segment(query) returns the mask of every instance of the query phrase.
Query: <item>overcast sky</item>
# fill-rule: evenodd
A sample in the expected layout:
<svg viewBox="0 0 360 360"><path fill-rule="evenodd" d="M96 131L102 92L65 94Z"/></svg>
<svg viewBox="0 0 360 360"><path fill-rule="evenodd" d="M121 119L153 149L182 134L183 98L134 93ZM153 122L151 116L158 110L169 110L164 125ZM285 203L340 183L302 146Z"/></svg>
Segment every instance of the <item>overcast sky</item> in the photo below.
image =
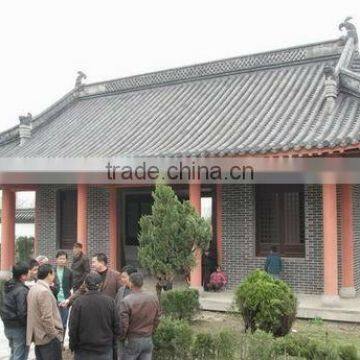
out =
<svg viewBox="0 0 360 360"><path fill-rule="evenodd" d="M77 70L83 70L88 76L87 82L92 82L240 55L336 38L340 36L338 25L346 16L352 15L360 32L360 0L346 0L335 2L318 0L286 1L235 1L185 0L177 1L161 0L133 1L31 0L13 0L0 2L0 105L0 132L17 124L19 115L30 112L36 115L71 89L74 85Z"/></svg>

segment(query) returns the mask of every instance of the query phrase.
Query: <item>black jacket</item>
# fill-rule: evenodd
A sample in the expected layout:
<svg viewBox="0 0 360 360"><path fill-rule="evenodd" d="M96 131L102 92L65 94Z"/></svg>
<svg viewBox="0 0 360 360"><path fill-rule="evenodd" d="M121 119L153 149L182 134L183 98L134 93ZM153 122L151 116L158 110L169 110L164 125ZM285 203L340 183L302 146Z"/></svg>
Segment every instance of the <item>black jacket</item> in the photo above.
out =
<svg viewBox="0 0 360 360"><path fill-rule="evenodd" d="M27 296L30 289L21 282L11 279L5 283L4 288L4 292L2 305L0 311L1 317L3 321L5 326L10 327L26 327L27 311Z"/></svg>
<svg viewBox="0 0 360 360"><path fill-rule="evenodd" d="M85 254L81 253L80 255L76 257L74 256L71 268L73 276L73 286L74 290L77 290L83 283L87 274L90 272L90 265L88 257Z"/></svg>
<svg viewBox="0 0 360 360"><path fill-rule="evenodd" d="M71 290L73 286L73 275L70 269L66 267L64 267L64 272L62 282L62 286L64 294L65 299L68 299L71 295ZM57 274L57 267L54 268L55 273L54 290L54 294L57 299L58 292L60 291L60 287L59 280Z"/></svg>
<svg viewBox="0 0 360 360"><path fill-rule="evenodd" d="M70 312L69 327L69 346L71 351L80 350L89 351L101 354L114 346L116 338L120 333L119 317L115 308L115 302L112 298L97 291L90 291L85 294L78 297L75 301Z"/></svg>

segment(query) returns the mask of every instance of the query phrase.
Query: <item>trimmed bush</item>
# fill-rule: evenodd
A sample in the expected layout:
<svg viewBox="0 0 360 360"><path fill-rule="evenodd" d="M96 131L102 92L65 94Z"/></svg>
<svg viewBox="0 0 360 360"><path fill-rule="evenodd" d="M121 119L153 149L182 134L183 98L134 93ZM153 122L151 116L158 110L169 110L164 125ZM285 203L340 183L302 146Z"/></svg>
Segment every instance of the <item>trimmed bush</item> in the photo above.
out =
<svg viewBox="0 0 360 360"><path fill-rule="evenodd" d="M21 261L25 262L31 259L32 256L34 251L34 237L21 236L16 239L16 257L17 261Z"/></svg>
<svg viewBox="0 0 360 360"><path fill-rule="evenodd" d="M216 359L216 344L215 339L213 335L209 333L199 333L197 334L196 334L194 342L192 348L192 355L193 359L200 360L209 360Z"/></svg>
<svg viewBox="0 0 360 360"><path fill-rule="evenodd" d="M258 329L266 332L270 332L276 336L284 336L289 332L296 317L297 301L294 293L290 287L283 281L275 279L264 271L256 270L249 275L238 287L235 292L235 302L243 318L245 325L245 329L253 332Z"/></svg>
<svg viewBox="0 0 360 360"><path fill-rule="evenodd" d="M153 337L154 345L154 359L159 360L184 360L191 359L191 348L193 332L188 323L182 320L174 320L170 318L163 318L160 323Z"/></svg>
<svg viewBox="0 0 360 360"><path fill-rule="evenodd" d="M161 305L165 315L174 319L191 321L194 317L200 310L199 295L198 290L192 289L187 288L185 289L177 289L168 291L162 294L161 301Z"/></svg>
<svg viewBox="0 0 360 360"><path fill-rule="evenodd" d="M244 335L241 341L240 352L240 359L253 360L266 360L275 359L276 350L275 347L275 343L273 335L263 331L259 330L253 333L248 333Z"/></svg>
<svg viewBox="0 0 360 360"><path fill-rule="evenodd" d="M234 333L228 330L222 330L217 334L216 339L216 345L217 359L222 360L231 360L235 359L235 355L237 344L236 338Z"/></svg>
<svg viewBox="0 0 360 360"><path fill-rule="evenodd" d="M234 334L228 330L223 330L219 332L214 334L204 332L196 334L193 344L192 349L192 358L198 360L235 360L236 345L236 339Z"/></svg>
<svg viewBox="0 0 360 360"><path fill-rule="evenodd" d="M341 360L359 360L358 352L355 346L353 345L340 345L339 348L339 355Z"/></svg>
<svg viewBox="0 0 360 360"><path fill-rule="evenodd" d="M296 334L290 334L282 338L279 338L274 345L275 352L280 355L289 355L295 357L302 357L306 359L315 360L357 360L359 359L356 348L351 345L340 345L328 339L321 340L317 339L312 339L308 337Z"/></svg>

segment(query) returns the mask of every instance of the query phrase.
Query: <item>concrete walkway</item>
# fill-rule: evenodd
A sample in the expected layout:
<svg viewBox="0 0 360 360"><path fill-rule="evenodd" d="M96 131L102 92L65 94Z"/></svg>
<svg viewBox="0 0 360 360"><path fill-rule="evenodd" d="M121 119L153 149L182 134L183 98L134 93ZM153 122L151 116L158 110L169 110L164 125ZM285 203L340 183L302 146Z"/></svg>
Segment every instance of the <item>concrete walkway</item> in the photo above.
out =
<svg viewBox="0 0 360 360"><path fill-rule="evenodd" d="M319 318L325 320L360 323L360 296L352 299L340 299L340 303L335 307L324 306L321 301L321 295L313 295L297 294L298 302L298 318L310 319ZM201 296L200 300L201 306L203 310L218 311L234 311L235 309L233 303L233 293L231 292L214 293L208 292L204 292Z"/></svg>

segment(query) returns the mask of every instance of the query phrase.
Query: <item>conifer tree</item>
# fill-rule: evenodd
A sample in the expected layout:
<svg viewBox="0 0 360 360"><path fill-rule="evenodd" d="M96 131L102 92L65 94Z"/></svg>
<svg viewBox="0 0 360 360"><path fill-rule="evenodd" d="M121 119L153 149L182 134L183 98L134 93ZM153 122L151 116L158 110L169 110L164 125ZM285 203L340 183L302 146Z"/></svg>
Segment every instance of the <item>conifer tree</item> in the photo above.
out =
<svg viewBox="0 0 360 360"><path fill-rule="evenodd" d="M154 199L151 214L143 216L140 220L139 247L138 255L140 263L154 275L157 279L156 289L159 296L163 287L164 283L172 283L175 275L180 274L184 275L189 274L191 269L195 266L195 258L194 249L199 248L203 251L208 249L211 237L211 231L210 224L198 214L189 201L180 201L171 187L166 185L160 184L156 188L152 195Z"/></svg>

